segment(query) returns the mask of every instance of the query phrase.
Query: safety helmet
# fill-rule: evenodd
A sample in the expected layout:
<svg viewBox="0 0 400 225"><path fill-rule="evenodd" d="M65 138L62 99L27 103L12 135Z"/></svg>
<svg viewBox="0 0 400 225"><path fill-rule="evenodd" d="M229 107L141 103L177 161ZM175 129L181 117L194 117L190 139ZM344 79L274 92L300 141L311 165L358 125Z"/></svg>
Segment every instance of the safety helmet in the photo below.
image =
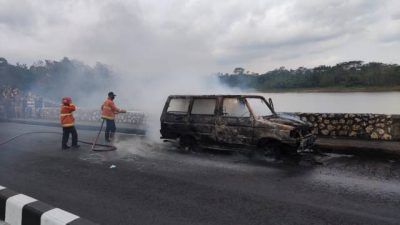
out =
<svg viewBox="0 0 400 225"><path fill-rule="evenodd" d="M62 103L65 104L70 104L72 102L72 98L70 97L63 97L62 99Z"/></svg>
<svg viewBox="0 0 400 225"><path fill-rule="evenodd" d="M109 96L111 98L116 96L111 90L108 94L108 98Z"/></svg>

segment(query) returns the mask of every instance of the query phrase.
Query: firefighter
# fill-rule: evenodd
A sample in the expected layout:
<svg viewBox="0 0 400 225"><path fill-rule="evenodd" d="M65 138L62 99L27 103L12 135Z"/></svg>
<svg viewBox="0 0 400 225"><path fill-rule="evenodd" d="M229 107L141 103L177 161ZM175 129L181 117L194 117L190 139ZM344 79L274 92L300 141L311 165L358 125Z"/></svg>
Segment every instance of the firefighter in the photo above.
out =
<svg viewBox="0 0 400 225"><path fill-rule="evenodd" d="M69 97L65 97L62 99L62 103L60 111L60 121L63 129L62 144L62 148L63 150L71 148L67 145L70 133L72 136L72 143L71 147L73 148L77 148L81 147L77 144L78 142L78 137L77 132L75 128L74 123L75 120L72 113L76 110L76 108L74 104L72 104L72 99Z"/></svg>
<svg viewBox="0 0 400 225"><path fill-rule="evenodd" d="M106 121L105 140L107 142L111 142L114 136L114 134L116 130L115 119L115 115L119 113L126 113L126 110L121 109L117 108L114 102L112 101L114 100L116 95L112 92L108 92L108 98L106 99L101 107L101 111L102 111L101 115L104 120Z"/></svg>

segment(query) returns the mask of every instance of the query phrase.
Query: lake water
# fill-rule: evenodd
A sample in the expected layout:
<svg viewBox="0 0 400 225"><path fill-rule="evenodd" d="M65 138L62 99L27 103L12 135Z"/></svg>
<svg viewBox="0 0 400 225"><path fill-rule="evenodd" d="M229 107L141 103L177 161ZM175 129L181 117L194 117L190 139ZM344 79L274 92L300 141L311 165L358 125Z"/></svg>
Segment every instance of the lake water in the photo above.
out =
<svg viewBox="0 0 400 225"><path fill-rule="evenodd" d="M281 112L312 112L335 113L370 113L393 114L400 114L400 92L357 92L353 93L256 93L262 95L267 98L272 97L276 111Z"/></svg>

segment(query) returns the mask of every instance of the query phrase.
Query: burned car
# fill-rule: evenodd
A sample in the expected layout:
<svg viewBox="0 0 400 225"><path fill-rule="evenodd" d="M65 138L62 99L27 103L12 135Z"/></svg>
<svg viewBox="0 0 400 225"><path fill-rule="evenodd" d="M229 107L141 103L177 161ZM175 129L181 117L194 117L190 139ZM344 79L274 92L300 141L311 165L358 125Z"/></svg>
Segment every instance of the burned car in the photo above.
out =
<svg viewBox="0 0 400 225"><path fill-rule="evenodd" d="M183 149L191 149L195 147L207 147L225 150L250 150L259 149L280 154L283 151L298 152L302 150L308 149L315 143L315 137L311 132L311 127L307 124L294 116L290 116L276 113L271 99L266 100L264 97L256 95L170 95L166 102L160 119L161 123L161 139L172 140L177 140Z"/></svg>

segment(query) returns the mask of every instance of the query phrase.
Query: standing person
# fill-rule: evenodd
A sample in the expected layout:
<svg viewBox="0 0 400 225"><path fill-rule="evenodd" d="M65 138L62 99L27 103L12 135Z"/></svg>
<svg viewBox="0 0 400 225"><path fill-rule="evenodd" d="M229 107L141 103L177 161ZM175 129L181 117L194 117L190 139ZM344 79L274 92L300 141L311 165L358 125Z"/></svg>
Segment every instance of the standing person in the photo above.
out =
<svg viewBox="0 0 400 225"><path fill-rule="evenodd" d="M116 132L115 119L115 114L122 113L126 113L126 110L121 109L117 108L114 102L112 101L114 100L116 95L112 92L108 92L108 98L106 99L101 107L101 112L102 110L101 116L106 122L105 138L106 142L111 142L114 136L115 130Z"/></svg>
<svg viewBox="0 0 400 225"><path fill-rule="evenodd" d="M35 111L36 109L35 113L36 118L41 118L41 111L43 107L43 99L42 97L38 97L35 102Z"/></svg>
<svg viewBox="0 0 400 225"><path fill-rule="evenodd" d="M74 104L72 104L72 99L69 97L65 97L62 99L62 103L60 111L60 121L63 128L62 144L62 148L63 150L71 148L67 145L70 133L72 136L72 146L70 147L77 148L81 147L77 144L78 138L77 132L75 128L74 123L75 120L72 113L76 110L76 108Z"/></svg>
<svg viewBox="0 0 400 225"><path fill-rule="evenodd" d="M22 102L21 110L22 112L23 118L26 118L26 114L27 102L27 98L26 96L22 96L21 100Z"/></svg>
<svg viewBox="0 0 400 225"><path fill-rule="evenodd" d="M27 101L26 114L28 118L33 118L33 113L35 109L35 102L33 96L34 95L30 92L29 92L27 97Z"/></svg>
<svg viewBox="0 0 400 225"><path fill-rule="evenodd" d="M5 101L4 99L5 114L7 119L12 118L12 109L11 111L12 105L11 100L9 96L6 96Z"/></svg>

